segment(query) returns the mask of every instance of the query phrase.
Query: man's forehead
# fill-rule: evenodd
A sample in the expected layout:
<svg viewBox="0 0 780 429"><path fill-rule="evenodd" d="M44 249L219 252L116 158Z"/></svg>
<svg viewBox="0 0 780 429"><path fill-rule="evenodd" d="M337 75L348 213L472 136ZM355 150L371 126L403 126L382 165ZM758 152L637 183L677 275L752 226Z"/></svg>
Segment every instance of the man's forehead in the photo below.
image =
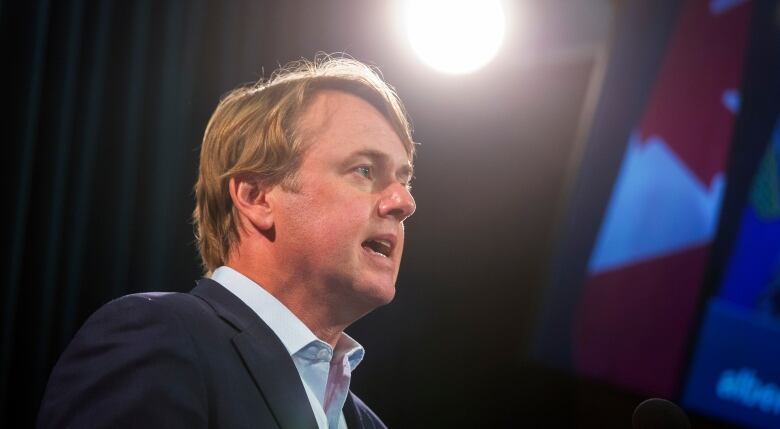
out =
<svg viewBox="0 0 780 429"><path fill-rule="evenodd" d="M400 136L387 117L380 112L374 105L360 96L346 91L331 89L323 89L317 91L299 117L297 126L306 140L332 127L334 117L339 116L349 117L353 115L363 115L372 113L385 124L393 136L397 137L405 152L408 163L412 164L412 154L404 141L404 136ZM353 130L374 131L375 127L364 121L351 124Z"/></svg>

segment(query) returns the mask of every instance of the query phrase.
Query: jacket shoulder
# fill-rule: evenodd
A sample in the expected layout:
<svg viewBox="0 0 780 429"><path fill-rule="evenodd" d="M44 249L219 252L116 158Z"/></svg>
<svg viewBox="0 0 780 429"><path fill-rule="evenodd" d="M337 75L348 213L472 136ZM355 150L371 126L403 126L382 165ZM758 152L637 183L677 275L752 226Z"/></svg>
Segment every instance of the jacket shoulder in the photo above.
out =
<svg viewBox="0 0 780 429"><path fill-rule="evenodd" d="M197 298L179 293L143 293L120 297L102 306L84 323L62 355L52 371L39 412L38 427L126 427L151 421L172 423L168 427L199 427L205 422L206 392L198 353L189 334L187 314L201 311Z"/></svg>

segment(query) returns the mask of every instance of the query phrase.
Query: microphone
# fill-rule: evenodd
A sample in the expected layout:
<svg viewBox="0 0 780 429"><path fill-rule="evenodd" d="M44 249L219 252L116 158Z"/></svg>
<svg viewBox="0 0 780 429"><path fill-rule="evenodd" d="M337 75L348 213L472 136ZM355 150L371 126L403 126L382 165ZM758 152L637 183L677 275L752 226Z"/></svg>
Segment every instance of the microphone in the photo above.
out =
<svg viewBox="0 0 780 429"><path fill-rule="evenodd" d="M690 429L691 427L689 419L683 410L678 406L672 402L664 399L656 398L652 398L644 401L638 405L634 411L632 418L632 429Z"/></svg>

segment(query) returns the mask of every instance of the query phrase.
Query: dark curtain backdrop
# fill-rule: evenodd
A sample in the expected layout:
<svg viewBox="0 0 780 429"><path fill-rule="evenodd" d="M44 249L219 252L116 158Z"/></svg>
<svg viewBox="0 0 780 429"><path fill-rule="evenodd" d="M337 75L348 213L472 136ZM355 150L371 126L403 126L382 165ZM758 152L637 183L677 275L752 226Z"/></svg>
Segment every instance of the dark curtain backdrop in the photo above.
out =
<svg viewBox="0 0 780 429"><path fill-rule="evenodd" d="M6 99L4 146L9 149L6 165L10 167L6 203L11 220L5 226L8 253L2 297L1 415L9 426L13 416L32 422L52 364L87 316L103 303L122 294L151 290L183 291L191 288L200 271L189 218L193 203L191 188L195 180L199 142L209 114L222 94L232 86L258 78L263 55L273 57L286 41L267 36L285 34L277 26L273 5L250 1L109 1L19 1L0 4Z"/></svg>
<svg viewBox="0 0 780 429"><path fill-rule="evenodd" d="M148 290L188 291L201 274L190 222L200 140L210 113L226 90L269 74L280 63L322 52L344 51L380 67L390 83L395 84L410 111L420 146L414 187L419 210L407 225L407 244L395 302L358 321L349 331L366 346L367 355L353 379L353 387L393 427L513 427L519 422L538 427L602 426L625 427L639 399L532 364L526 358L527 343L551 252L554 223L593 66L591 51L556 49L582 42L574 17L566 18L569 1L522 2L545 10L521 23L535 33L535 49L524 50L515 42L521 31L509 29L501 60L472 76L447 78L422 67L390 28L387 2L352 0L314 1L109 1L0 1L0 27L7 114L3 115L9 219L4 225L6 257L1 297L2 347L0 354L0 427L32 426L51 367L83 321L100 305L120 295ZM525 64L532 57L548 59Z"/></svg>

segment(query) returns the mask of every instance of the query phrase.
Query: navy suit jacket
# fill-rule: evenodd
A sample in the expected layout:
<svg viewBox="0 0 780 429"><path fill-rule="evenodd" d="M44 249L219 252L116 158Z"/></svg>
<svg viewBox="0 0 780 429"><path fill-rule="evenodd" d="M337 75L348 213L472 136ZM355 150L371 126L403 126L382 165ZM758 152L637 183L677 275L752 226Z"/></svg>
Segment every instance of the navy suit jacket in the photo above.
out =
<svg viewBox="0 0 780 429"><path fill-rule="evenodd" d="M127 427L150 428L317 428L316 421L299 375L287 350L270 328L243 302L219 284L209 279L202 279L190 293L146 293L126 296L108 303L91 316L66 349L51 374L38 416L38 428L88 427L123 428ZM343 409L348 428L385 428L384 424L363 402L350 392Z"/></svg>

